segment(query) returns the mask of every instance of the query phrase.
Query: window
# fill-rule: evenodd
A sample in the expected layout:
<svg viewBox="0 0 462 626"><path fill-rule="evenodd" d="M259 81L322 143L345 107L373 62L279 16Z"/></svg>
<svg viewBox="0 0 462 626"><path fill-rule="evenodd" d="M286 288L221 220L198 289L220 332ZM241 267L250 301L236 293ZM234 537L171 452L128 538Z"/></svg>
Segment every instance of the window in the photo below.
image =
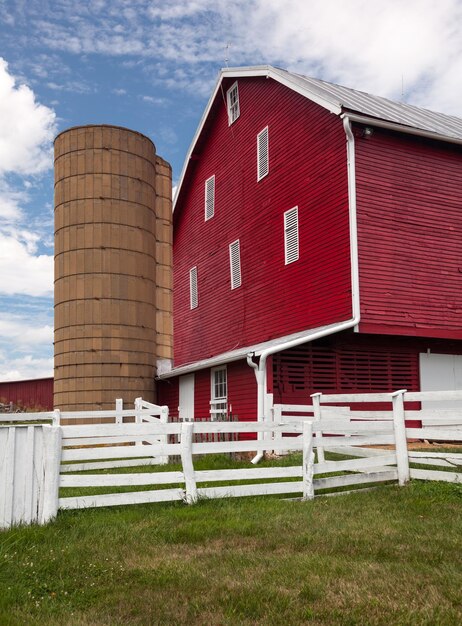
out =
<svg viewBox="0 0 462 626"><path fill-rule="evenodd" d="M285 256L285 265L289 264L299 259L299 243L298 220L298 207L294 207L284 213L284 234Z"/></svg>
<svg viewBox="0 0 462 626"><path fill-rule="evenodd" d="M210 411L211 419L214 420L227 419L227 371L226 366L213 368L211 371L211 390Z"/></svg>
<svg viewBox="0 0 462 626"><path fill-rule="evenodd" d="M257 136L257 180L259 181L266 176L269 172L269 152L268 127L265 127Z"/></svg>
<svg viewBox="0 0 462 626"><path fill-rule="evenodd" d="M228 121L229 126L237 120L240 115L239 103L238 84L236 81L230 88L227 92L227 99Z"/></svg>
<svg viewBox="0 0 462 626"><path fill-rule="evenodd" d="M229 245L230 262L231 284L231 289L237 288L241 286L241 275L240 252L240 243L239 240L237 240Z"/></svg>
<svg viewBox="0 0 462 626"><path fill-rule="evenodd" d="M205 181L205 222L214 216L215 194L215 174Z"/></svg>
<svg viewBox="0 0 462 626"><path fill-rule="evenodd" d="M190 309L194 309L198 307L198 295L197 272L197 266L190 269Z"/></svg>

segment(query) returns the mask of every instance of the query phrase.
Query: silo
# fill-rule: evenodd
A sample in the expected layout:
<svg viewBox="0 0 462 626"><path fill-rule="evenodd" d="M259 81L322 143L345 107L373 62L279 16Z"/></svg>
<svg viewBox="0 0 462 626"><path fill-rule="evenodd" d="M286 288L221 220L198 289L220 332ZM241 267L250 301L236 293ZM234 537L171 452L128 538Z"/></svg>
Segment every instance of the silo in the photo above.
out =
<svg viewBox="0 0 462 626"><path fill-rule="evenodd" d="M152 141L139 133L124 128L103 125L72 128L61 133L55 140L55 356L54 407L65 410L113 409L115 398L122 398L127 406L133 406L133 400L140 396L151 402L155 401L155 378L157 358L158 292L157 281L163 278L156 261L160 256L159 247L167 240L171 243L171 232L161 231L159 246L156 240L156 227L171 225L171 217L157 217L156 212L160 205L166 216L171 214L171 203L156 201L156 186L159 179L159 197L167 196L165 177L170 168L156 153ZM162 257L171 274L171 245L169 254ZM161 290L167 289L162 281Z"/></svg>

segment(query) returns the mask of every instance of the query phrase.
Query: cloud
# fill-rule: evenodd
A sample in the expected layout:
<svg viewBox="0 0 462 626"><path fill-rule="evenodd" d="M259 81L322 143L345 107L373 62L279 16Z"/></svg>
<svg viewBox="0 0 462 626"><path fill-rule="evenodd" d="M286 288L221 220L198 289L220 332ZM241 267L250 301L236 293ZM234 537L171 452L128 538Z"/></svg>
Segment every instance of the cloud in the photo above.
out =
<svg viewBox="0 0 462 626"><path fill-rule="evenodd" d="M0 381L6 381L23 380L39 378L47 378L53 376L53 358L41 358L29 354L22 357L14 358L0 358Z"/></svg>
<svg viewBox="0 0 462 626"><path fill-rule="evenodd" d="M16 85L15 79L8 71L8 63L0 57L0 176L13 172L17 174L28 175L41 173L50 168L52 164L51 142L56 132L55 115L53 110L36 102L33 91L26 85Z"/></svg>
<svg viewBox="0 0 462 626"><path fill-rule="evenodd" d="M7 230L0 231L0 293L9 295L18 294L24 294L34 296L42 296L51 295L53 290L53 255L36 255L39 236L35 233L25 230Z"/></svg>
<svg viewBox="0 0 462 626"><path fill-rule="evenodd" d="M51 345L53 341L53 327L49 325L37 326L32 326L29 319L20 318L3 314L0 318L0 339L6 340L14 342L16 346L22 347L27 346L30 350L30 347L44 344Z"/></svg>
<svg viewBox="0 0 462 626"><path fill-rule="evenodd" d="M33 40L50 50L63 51L73 54L94 54L124 57L123 63L144 63L163 67L163 72L153 74L154 80L170 88L185 90L202 97L209 91L218 70L228 56L230 65L272 64L388 97L401 98L402 90L407 101L461 115L462 84L460 80L462 49L460 30L462 3L457 0L389 0L385 3L357 0L236 0L232 3L222 0L171 0L166 3L148 0L133 0L128 7L125 0L74 3L69 0L62 0L48 9L38 0L30 0L22 9L35 18Z"/></svg>

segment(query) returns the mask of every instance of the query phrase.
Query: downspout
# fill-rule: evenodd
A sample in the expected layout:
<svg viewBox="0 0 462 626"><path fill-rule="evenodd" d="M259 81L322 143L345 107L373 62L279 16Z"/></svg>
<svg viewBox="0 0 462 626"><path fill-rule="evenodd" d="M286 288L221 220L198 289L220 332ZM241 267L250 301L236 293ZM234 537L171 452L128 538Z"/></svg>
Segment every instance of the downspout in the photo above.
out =
<svg viewBox="0 0 462 626"><path fill-rule="evenodd" d="M268 356L308 342L352 328L357 329L360 319L359 276L358 248L356 199L355 158L355 142L348 115L343 115L343 124L347 140L347 162L348 184L349 210L350 254L352 297L352 318L329 328L312 334L308 330L306 335L263 351L260 355L258 366L253 360L254 353L247 354L247 362L254 370L257 383L257 421L262 422L266 419L265 410L266 381L267 377L266 365ZM260 450L251 461L255 465L263 458L264 452ZM258 439L261 441L263 433L258 433Z"/></svg>

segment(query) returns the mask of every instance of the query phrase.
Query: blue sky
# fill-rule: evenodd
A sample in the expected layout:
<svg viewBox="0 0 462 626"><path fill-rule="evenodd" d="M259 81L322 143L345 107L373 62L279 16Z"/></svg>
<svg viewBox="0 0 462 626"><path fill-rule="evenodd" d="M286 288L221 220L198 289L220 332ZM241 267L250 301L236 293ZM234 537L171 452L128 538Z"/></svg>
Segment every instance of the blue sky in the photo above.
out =
<svg viewBox="0 0 462 626"><path fill-rule="evenodd" d="M148 135L156 144L158 153L172 163L174 183L221 66L269 64L462 117L462 0L305 0L163 0L0 0L0 381L52 375L53 307L53 196L52 141L57 132L75 124L103 123L127 126Z"/></svg>

